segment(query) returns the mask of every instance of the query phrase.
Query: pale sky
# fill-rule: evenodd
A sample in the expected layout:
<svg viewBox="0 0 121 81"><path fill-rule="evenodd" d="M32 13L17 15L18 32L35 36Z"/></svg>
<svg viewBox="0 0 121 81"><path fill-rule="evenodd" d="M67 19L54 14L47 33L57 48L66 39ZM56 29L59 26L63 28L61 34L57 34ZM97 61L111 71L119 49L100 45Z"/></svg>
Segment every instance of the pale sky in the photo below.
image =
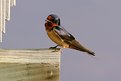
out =
<svg viewBox="0 0 121 81"><path fill-rule="evenodd" d="M6 34L3 35L3 43L1 43L0 47L3 48L11 49L38 48L47 48L55 45L48 37L45 31L45 29L44 25L46 17L50 14L57 14L61 19L61 25L73 35L84 45L95 52L97 56L93 57L88 55L88 54L74 50L68 49L64 49L62 50L61 63L61 81L121 81L121 51L120 53L121 47L121 42L120 44L121 38L121 0L17 0L17 5L11 9L11 21L7 22L6 29Z"/></svg>

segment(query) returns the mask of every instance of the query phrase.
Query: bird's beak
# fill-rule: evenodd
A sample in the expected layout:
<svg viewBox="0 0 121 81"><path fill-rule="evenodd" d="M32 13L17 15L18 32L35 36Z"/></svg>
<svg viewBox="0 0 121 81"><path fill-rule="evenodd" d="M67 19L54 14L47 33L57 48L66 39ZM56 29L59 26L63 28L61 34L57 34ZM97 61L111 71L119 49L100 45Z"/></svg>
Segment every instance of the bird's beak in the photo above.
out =
<svg viewBox="0 0 121 81"><path fill-rule="evenodd" d="M48 21L49 20L45 20L46 24Z"/></svg>
<svg viewBox="0 0 121 81"><path fill-rule="evenodd" d="M45 22L51 22L51 21L46 19Z"/></svg>

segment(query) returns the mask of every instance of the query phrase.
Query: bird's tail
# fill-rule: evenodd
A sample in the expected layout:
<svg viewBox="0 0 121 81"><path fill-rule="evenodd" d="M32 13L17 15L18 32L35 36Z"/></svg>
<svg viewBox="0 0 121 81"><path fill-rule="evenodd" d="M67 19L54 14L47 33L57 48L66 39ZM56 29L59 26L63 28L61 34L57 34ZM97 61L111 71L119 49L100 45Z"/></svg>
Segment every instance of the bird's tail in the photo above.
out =
<svg viewBox="0 0 121 81"><path fill-rule="evenodd" d="M69 48L78 50L84 52L86 52L91 55L95 56L95 53L92 51L91 51L82 45L76 40L73 40L71 43Z"/></svg>
<svg viewBox="0 0 121 81"><path fill-rule="evenodd" d="M92 51L88 51L90 52L86 52L89 54L95 56L95 53Z"/></svg>

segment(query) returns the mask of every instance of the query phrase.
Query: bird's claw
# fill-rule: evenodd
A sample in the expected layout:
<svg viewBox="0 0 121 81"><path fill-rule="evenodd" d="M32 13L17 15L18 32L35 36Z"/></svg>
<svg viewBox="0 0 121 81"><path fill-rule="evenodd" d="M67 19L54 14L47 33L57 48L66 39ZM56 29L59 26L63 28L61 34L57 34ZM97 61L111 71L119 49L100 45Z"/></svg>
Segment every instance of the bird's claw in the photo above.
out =
<svg viewBox="0 0 121 81"><path fill-rule="evenodd" d="M55 49L59 46L57 45L53 47L48 48L51 49Z"/></svg>
<svg viewBox="0 0 121 81"><path fill-rule="evenodd" d="M52 52L56 52L58 45L56 46L48 48L51 49L56 49Z"/></svg>
<svg viewBox="0 0 121 81"><path fill-rule="evenodd" d="M56 47L51 47L48 49L56 49Z"/></svg>

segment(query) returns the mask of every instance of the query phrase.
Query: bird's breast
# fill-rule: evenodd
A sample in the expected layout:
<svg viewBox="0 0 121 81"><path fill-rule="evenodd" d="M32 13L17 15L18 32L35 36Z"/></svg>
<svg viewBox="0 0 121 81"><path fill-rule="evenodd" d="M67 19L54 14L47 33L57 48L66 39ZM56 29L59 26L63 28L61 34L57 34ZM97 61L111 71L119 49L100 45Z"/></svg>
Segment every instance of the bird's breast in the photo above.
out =
<svg viewBox="0 0 121 81"><path fill-rule="evenodd" d="M64 48L68 48L70 46L64 42L62 38L61 40L61 38L57 33L52 30L51 31L47 31L47 33L50 39L57 44L63 47Z"/></svg>

